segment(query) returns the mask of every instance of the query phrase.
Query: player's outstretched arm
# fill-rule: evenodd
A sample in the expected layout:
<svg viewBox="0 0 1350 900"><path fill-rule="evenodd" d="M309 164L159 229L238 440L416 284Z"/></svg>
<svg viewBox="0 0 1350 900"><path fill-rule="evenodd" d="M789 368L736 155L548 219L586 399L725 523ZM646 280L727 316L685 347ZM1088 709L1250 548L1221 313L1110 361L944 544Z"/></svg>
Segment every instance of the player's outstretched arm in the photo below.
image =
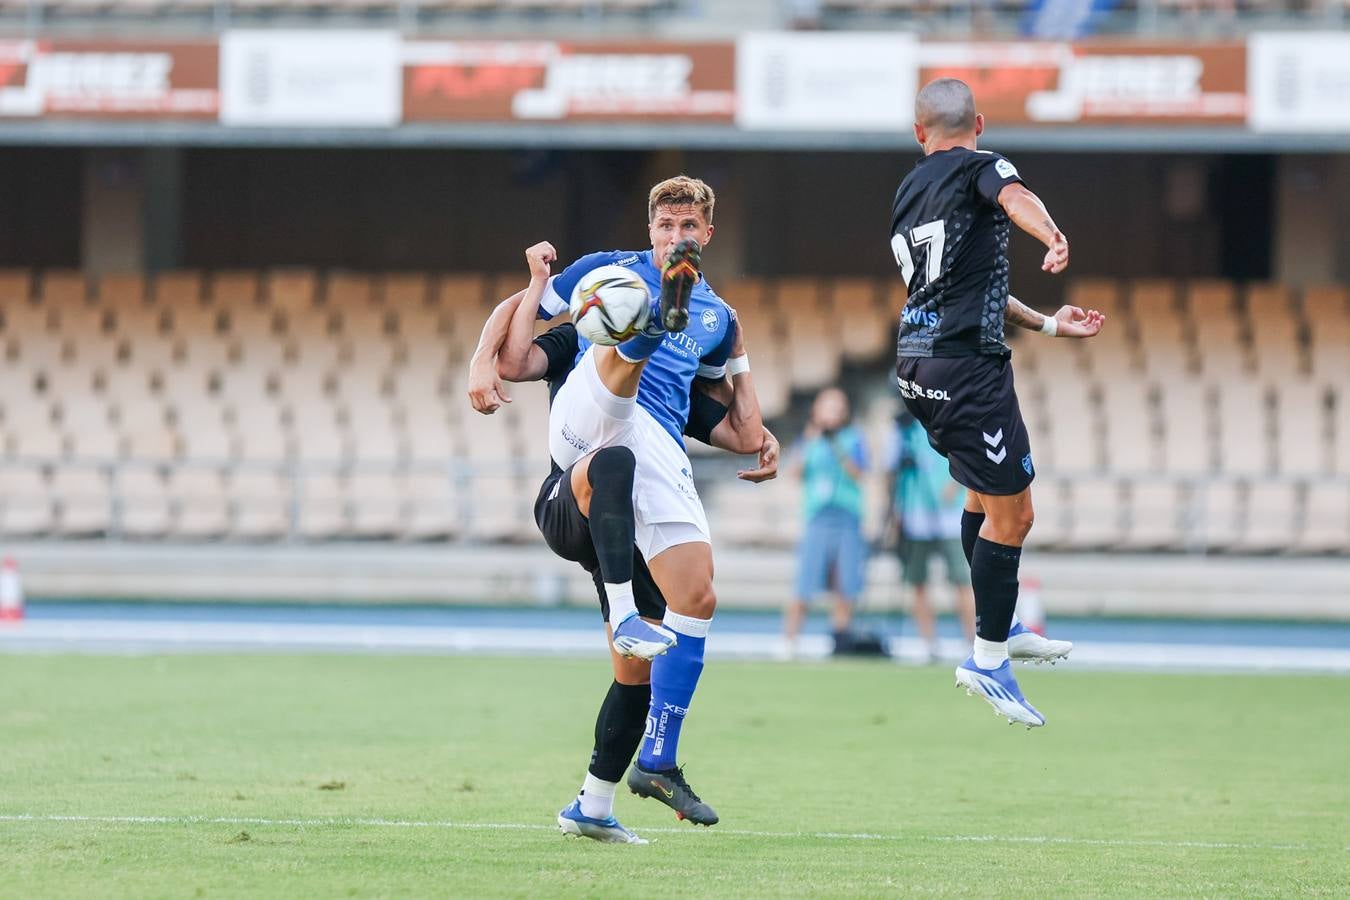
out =
<svg viewBox="0 0 1350 900"><path fill-rule="evenodd" d="M467 393L472 406L478 412L488 415L494 413L502 404L511 402L496 368L497 354L506 339L511 318L526 292L520 291L502 301L494 309L485 323L477 346L470 360Z"/></svg>
<svg viewBox="0 0 1350 900"><path fill-rule="evenodd" d="M497 356L496 369L501 378L514 382L534 381L543 377L547 370L548 362L546 353L533 342L535 323L538 317L539 306L548 284L551 264L557 257L556 250L547 242L539 242L526 250L527 263L532 279L511 316L506 336Z"/></svg>
<svg viewBox="0 0 1350 900"><path fill-rule="evenodd" d="M732 326L735 330L734 342L727 364L732 390L732 396L726 421L740 440L738 453L757 453L762 446L764 430L761 411L749 365L743 326L733 311Z"/></svg>
<svg viewBox="0 0 1350 900"><path fill-rule="evenodd" d="M1004 187L998 194L998 203L1011 220L1021 229L1042 242L1048 248L1041 269L1057 275L1068 267L1069 249L1067 239L1056 225L1042 201L1021 183L1012 183Z"/></svg>
<svg viewBox="0 0 1350 900"><path fill-rule="evenodd" d="M1070 305L1062 306L1052 318L1032 309L1010 294L1005 312L1005 322L1026 329L1040 332L1051 336L1085 338L1095 336L1105 324L1105 315L1096 310L1086 310Z"/></svg>

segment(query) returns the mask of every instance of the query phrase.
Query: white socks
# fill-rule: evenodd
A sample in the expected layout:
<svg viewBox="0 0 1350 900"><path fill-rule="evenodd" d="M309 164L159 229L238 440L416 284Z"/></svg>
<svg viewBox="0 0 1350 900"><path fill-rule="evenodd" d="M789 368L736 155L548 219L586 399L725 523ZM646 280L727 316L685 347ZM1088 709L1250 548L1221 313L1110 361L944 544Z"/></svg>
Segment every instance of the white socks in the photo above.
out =
<svg viewBox="0 0 1350 900"><path fill-rule="evenodd" d="M632 582L628 581L621 584L604 583L604 589L609 605L609 622L611 627L615 627L627 617L636 612Z"/></svg>
<svg viewBox="0 0 1350 900"><path fill-rule="evenodd" d="M618 784L600 780L588 772L585 777L581 791L578 797L582 814L591 818L604 819L612 815L614 798Z"/></svg>
<svg viewBox="0 0 1350 900"><path fill-rule="evenodd" d="M988 670L997 668L1009 659L1006 641L996 642L986 640L976 637L974 641L973 654L973 660L979 668Z"/></svg>
<svg viewBox="0 0 1350 900"><path fill-rule="evenodd" d="M676 613L668 609L664 615L662 624L669 630L681 635L698 638L707 638L712 619L701 619Z"/></svg>

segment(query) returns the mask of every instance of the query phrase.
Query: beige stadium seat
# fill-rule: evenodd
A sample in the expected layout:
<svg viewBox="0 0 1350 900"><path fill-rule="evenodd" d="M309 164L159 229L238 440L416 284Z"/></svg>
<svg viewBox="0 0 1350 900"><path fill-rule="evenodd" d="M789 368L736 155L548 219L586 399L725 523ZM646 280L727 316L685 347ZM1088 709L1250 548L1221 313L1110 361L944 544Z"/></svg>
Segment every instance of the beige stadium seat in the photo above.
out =
<svg viewBox="0 0 1350 900"><path fill-rule="evenodd" d="M91 461L111 460L119 454L119 438L107 404L100 398L92 394L66 396L59 405L61 427L71 457L78 460Z"/></svg>
<svg viewBox="0 0 1350 900"><path fill-rule="evenodd" d="M393 273L382 276L376 288L376 292L383 305L399 310L402 315L410 309L426 308L432 301L432 286L427 275L420 273Z"/></svg>
<svg viewBox="0 0 1350 900"><path fill-rule="evenodd" d="M229 500L222 471L216 468L201 468L194 466L179 466L169 471L167 491L175 512L173 531L176 536L195 539L223 536L230 528L230 513Z"/></svg>
<svg viewBox="0 0 1350 900"><path fill-rule="evenodd" d="M1233 378L1218 385L1218 446L1221 471L1230 475L1263 475L1271 470L1268 424L1267 388L1254 380Z"/></svg>
<svg viewBox="0 0 1350 900"><path fill-rule="evenodd" d="M1032 490L1034 523L1028 540L1037 548L1057 548L1065 544L1069 534L1069 507L1066 502L1064 484L1061 480L1052 478L1037 479Z"/></svg>
<svg viewBox="0 0 1350 900"><path fill-rule="evenodd" d="M267 305L289 317L297 314L303 316L311 314L317 308L318 296L318 276L314 271L306 269L282 269L269 272L264 281L263 292Z"/></svg>
<svg viewBox="0 0 1350 900"><path fill-rule="evenodd" d="M292 509L291 481L279 469L263 467L241 467L231 471L227 477L226 490L232 513L231 536L246 539L274 539L286 536L290 529Z"/></svg>
<svg viewBox="0 0 1350 900"><path fill-rule="evenodd" d="M485 467L477 470L467 481L466 537L481 541L497 541L525 536L527 529L534 529L532 515L519 479L514 475L501 472L499 468Z"/></svg>
<svg viewBox="0 0 1350 900"><path fill-rule="evenodd" d="M1307 552L1332 552L1343 555L1350 550L1350 482L1323 481L1310 483L1307 491L1304 520L1295 542L1296 549Z"/></svg>
<svg viewBox="0 0 1350 900"><path fill-rule="evenodd" d="M1339 285L1308 288L1303 297L1303 315L1309 339L1309 361L1313 378L1323 383L1341 385L1350 382L1350 304L1347 300L1347 289Z"/></svg>
<svg viewBox="0 0 1350 900"><path fill-rule="evenodd" d="M1277 469L1283 473L1293 475L1316 475L1331 471L1329 452L1331 448L1327 415L1327 393L1322 387L1303 382L1283 382L1275 385L1275 417L1277 428L1275 453Z"/></svg>
<svg viewBox="0 0 1350 900"><path fill-rule="evenodd" d="M1071 282L1065 303L1085 309L1095 309L1107 316L1107 322L1123 329L1125 323L1121 321L1125 309L1120 282L1115 279L1081 278Z"/></svg>
<svg viewBox="0 0 1350 900"><path fill-rule="evenodd" d="M110 529L112 496L106 472L99 467L83 466L58 466L52 474L50 491L57 505L57 530L64 536L85 536L105 533Z"/></svg>
<svg viewBox="0 0 1350 900"><path fill-rule="evenodd" d="M9 456L26 461L48 461L61 458L66 454L66 445L60 429L49 418L44 421L33 420L6 424L7 438L6 442Z"/></svg>
<svg viewBox="0 0 1350 900"><path fill-rule="evenodd" d="M1296 532L1298 501L1296 486L1292 482L1272 481L1261 481L1250 484L1247 495L1245 529L1234 547L1239 550L1263 552L1274 551L1287 551L1292 547Z"/></svg>
<svg viewBox="0 0 1350 900"><path fill-rule="evenodd" d="M448 537L457 534L462 524L461 511L457 503L453 483L447 470L413 469L400 482L401 494L405 511L403 536L412 539L427 539Z"/></svg>
<svg viewBox="0 0 1350 900"><path fill-rule="evenodd" d="M372 409L354 422L349 432L352 457L359 461L390 465L407 457L407 449L396 422L392 421L384 409Z"/></svg>
<svg viewBox="0 0 1350 900"><path fill-rule="evenodd" d="M1080 376L1046 381L1044 385L1047 407L1055 412L1047 421L1050 435L1049 456L1054 471L1060 474L1069 474L1096 471L1101 466L1103 457L1102 431L1097 424L1097 413L1090 398L1087 381Z"/></svg>
<svg viewBox="0 0 1350 900"><path fill-rule="evenodd" d="M1124 512L1125 507L1120 484L1113 480L1084 476L1071 481L1067 487L1072 511L1070 532L1068 540L1069 545L1078 549L1101 548L1111 549L1119 545L1123 536Z"/></svg>
<svg viewBox="0 0 1350 900"><path fill-rule="evenodd" d="M439 406L433 407L427 406L425 414L419 415L410 415L407 434L409 457L412 461L443 463L456 453L455 441L447 419L440 412Z"/></svg>
<svg viewBox="0 0 1350 900"><path fill-rule="evenodd" d="M303 470L299 480L299 504L298 532L301 536L312 539L329 539L345 533L347 526L347 515L342 480L336 471Z"/></svg>
<svg viewBox="0 0 1350 900"><path fill-rule="evenodd" d="M257 305L261 296L259 277L256 271L222 271L214 273L210 279L209 295L212 306L220 310Z"/></svg>
<svg viewBox="0 0 1350 900"><path fill-rule="evenodd" d="M154 461L166 461L178 456L179 448L176 433L168 423L163 409L153 402L134 405L119 405L119 413L117 417L117 426L122 438L122 445L125 456L133 460Z"/></svg>
<svg viewBox="0 0 1350 900"><path fill-rule="evenodd" d="M821 302L819 285L812 279L782 281L778 286L777 297L780 308L791 310L791 314L784 318L787 335L787 347L792 360L791 383L794 388L805 390L816 390L836 382L840 372L842 341L839 331L839 322L831 316Z"/></svg>
<svg viewBox="0 0 1350 900"><path fill-rule="evenodd" d="M1334 398L1334 412L1332 433L1331 458L1332 470L1339 475L1350 475L1350 382L1341 384Z"/></svg>
<svg viewBox="0 0 1350 900"><path fill-rule="evenodd" d="M38 467L26 465L14 465L7 461L0 464L0 535L13 537L44 534L53 530L55 523L53 506L44 472Z"/></svg>
<svg viewBox="0 0 1350 900"><path fill-rule="evenodd" d="M346 491L350 513L350 532L359 537L372 538L385 538L395 536L403 530L403 511L401 477L393 471L355 469L347 476Z"/></svg>
<svg viewBox="0 0 1350 900"><path fill-rule="evenodd" d="M1300 335L1300 324L1289 289L1281 285L1253 285L1246 292L1246 310L1248 327L1252 336L1252 345L1257 373L1266 378L1289 378L1306 370Z"/></svg>
<svg viewBox="0 0 1350 900"><path fill-rule="evenodd" d="M139 465L121 467L115 475L114 490L120 500L120 516L118 524L122 534L132 537L146 538L164 536L171 528L171 510L163 474L156 468Z"/></svg>
<svg viewBox="0 0 1350 900"><path fill-rule="evenodd" d="M111 310L131 309L146 306L148 296L145 276L138 272L106 273L100 277L95 289L97 302L101 306Z"/></svg>
<svg viewBox="0 0 1350 900"><path fill-rule="evenodd" d="M179 408L175 420L181 454L185 460L208 462L225 462L233 456L232 442L226 423L223 410L203 397L197 406Z"/></svg>
<svg viewBox="0 0 1350 900"><path fill-rule="evenodd" d="M51 307L59 312L62 308L85 305L89 297L89 284L84 274L78 271L60 270L50 270L43 273L39 294L42 304Z"/></svg>
<svg viewBox="0 0 1350 900"><path fill-rule="evenodd" d="M1150 550L1163 549L1183 549L1186 538L1182 527L1183 513L1178 484L1170 481L1142 480L1131 483L1129 487L1130 498L1128 524L1122 546L1132 549Z"/></svg>
<svg viewBox="0 0 1350 900"><path fill-rule="evenodd" d="M1142 342L1152 340L1164 334L1173 334L1179 338L1185 333L1177 283L1162 279L1141 279L1130 282L1126 289L1130 317Z"/></svg>
<svg viewBox="0 0 1350 900"><path fill-rule="evenodd" d="M375 305L375 286L371 276L348 272L334 272L328 274L324 286L324 301L327 306L337 311L344 316L354 309Z"/></svg>
<svg viewBox="0 0 1350 900"><path fill-rule="evenodd" d="M1107 466L1112 472L1122 474L1145 474L1157 471L1161 461L1161 447L1155 436L1154 414L1146 383L1136 379L1123 378L1101 381L1103 407L1104 445Z"/></svg>
<svg viewBox="0 0 1350 900"><path fill-rule="evenodd" d="M447 312L456 320L478 319L485 303L495 304L525 287L528 282L527 274L523 271L518 274L513 274L500 279L493 279L491 284L483 275L469 274L446 275L437 279L431 289L434 305Z"/></svg>
<svg viewBox="0 0 1350 900"><path fill-rule="evenodd" d="M0 309L6 309L16 303L30 303L33 295L33 276L30 270L24 269L6 269L0 269Z"/></svg>
<svg viewBox="0 0 1350 900"><path fill-rule="evenodd" d="M1211 424L1211 401L1210 390L1195 380L1170 381L1156 384L1161 405L1162 445L1163 470L1172 474L1193 475L1204 474L1214 470L1214 457Z"/></svg>
<svg viewBox="0 0 1350 900"><path fill-rule="evenodd" d="M1245 520L1243 491L1237 482L1215 480L1204 484L1200 489L1199 503L1200 515L1199 539L1208 549L1228 549L1236 544L1245 529Z"/></svg>
<svg viewBox="0 0 1350 900"><path fill-rule="evenodd" d="M156 305L162 308L168 309L189 305L200 305L203 297L203 277L200 271L193 270L177 270L162 272L155 276L152 291Z"/></svg>

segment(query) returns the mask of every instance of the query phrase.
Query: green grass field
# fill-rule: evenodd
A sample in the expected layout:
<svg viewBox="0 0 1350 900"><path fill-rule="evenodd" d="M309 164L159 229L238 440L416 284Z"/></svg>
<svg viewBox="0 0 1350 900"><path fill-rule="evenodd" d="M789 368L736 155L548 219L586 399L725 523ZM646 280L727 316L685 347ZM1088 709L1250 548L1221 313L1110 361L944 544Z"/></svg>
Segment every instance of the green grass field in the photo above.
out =
<svg viewBox="0 0 1350 900"><path fill-rule="evenodd" d="M984 703L953 689L948 671L861 664L802 666L712 663L686 727L683 754L691 781L723 818L711 831L677 823L665 808L623 793L616 809L622 821L654 840L648 847L607 846L559 836L551 822L578 786L589 753L594 710L608 683L607 663L597 661L363 656L127 657L0 656L0 895L17 897L468 896L794 896L903 894L1085 896L1348 895L1350 889L1350 679L1149 675L1024 670L1023 685L1051 722L1035 733L998 722Z"/></svg>

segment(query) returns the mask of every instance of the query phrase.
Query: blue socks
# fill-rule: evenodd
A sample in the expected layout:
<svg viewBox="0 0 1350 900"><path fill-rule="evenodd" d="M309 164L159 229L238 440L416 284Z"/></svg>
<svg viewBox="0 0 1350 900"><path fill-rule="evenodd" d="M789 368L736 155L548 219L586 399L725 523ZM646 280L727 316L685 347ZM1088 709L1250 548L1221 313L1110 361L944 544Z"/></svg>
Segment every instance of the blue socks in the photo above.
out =
<svg viewBox="0 0 1350 900"><path fill-rule="evenodd" d="M617 346L618 354L628 361L635 363L649 358L661 345L667 333L660 327L660 300L653 300L648 324L645 329Z"/></svg>
<svg viewBox="0 0 1350 900"><path fill-rule="evenodd" d="M646 722L646 729L638 756L638 764L641 769L651 772L667 771L676 767L678 743L681 729L703 668L706 639L711 620L684 616L667 611L662 624L678 635L678 643L666 653L653 659L651 673L651 702Z"/></svg>

